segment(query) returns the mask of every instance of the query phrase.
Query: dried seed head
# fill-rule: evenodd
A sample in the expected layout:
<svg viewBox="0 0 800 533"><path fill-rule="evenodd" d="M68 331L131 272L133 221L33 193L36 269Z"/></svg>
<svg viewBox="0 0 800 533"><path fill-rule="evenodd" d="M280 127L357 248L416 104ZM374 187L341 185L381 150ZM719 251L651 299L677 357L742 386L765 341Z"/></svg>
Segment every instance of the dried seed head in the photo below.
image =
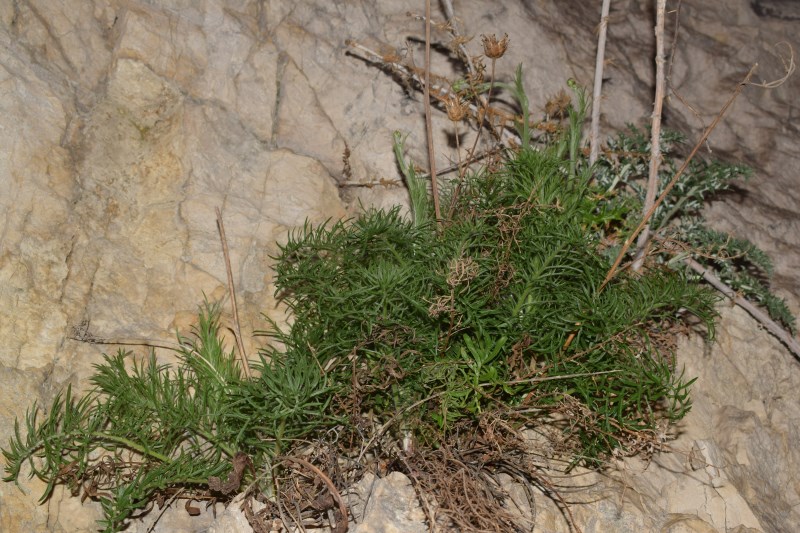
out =
<svg viewBox="0 0 800 533"><path fill-rule="evenodd" d="M548 117L560 119L565 117L568 115L571 104L571 98L562 88L557 94L548 100L545 106L545 112Z"/></svg>
<svg viewBox="0 0 800 533"><path fill-rule="evenodd" d="M448 117L453 122L458 122L464 119L468 111L468 106L456 96L451 94L444 98L444 103Z"/></svg>
<svg viewBox="0 0 800 533"><path fill-rule="evenodd" d="M495 34L488 35L482 35L482 40L485 56L492 59L497 59L503 56L507 50L509 39L507 34L500 40L498 40Z"/></svg>

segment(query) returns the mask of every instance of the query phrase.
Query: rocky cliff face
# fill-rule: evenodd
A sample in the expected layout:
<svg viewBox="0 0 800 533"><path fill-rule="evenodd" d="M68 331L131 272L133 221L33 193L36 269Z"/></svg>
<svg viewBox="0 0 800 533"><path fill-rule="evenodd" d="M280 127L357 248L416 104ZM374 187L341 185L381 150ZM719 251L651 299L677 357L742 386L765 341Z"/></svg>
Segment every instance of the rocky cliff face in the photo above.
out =
<svg viewBox="0 0 800 533"><path fill-rule="evenodd" d="M0 220L0 443L4 444L32 400L47 403L65 384L83 385L102 352L117 348L81 342L80 338L170 340L190 323L204 294L216 300L226 296L226 274L213 211L219 206L225 222L245 330L261 329L261 312L280 320L283 313L272 298L271 257L290 228L355 212L359 204L388 205L406 202L391 150L392 130L407 131L415 160L425 161L421 97L411 96L387 74L347 52L346 38L401 45L422 35L421 23L405 12L423 10L423 2L219 0L150 2L131 0L23 0L0 3ZM800 453L792 444L800 439L800 367L795 359L742 312L725 309L717 342L706 347L699 339L686 339L678 357L696 377L695 405L670 453L646 465L627 459L586 493L605 498L575 507L576 519L584 531L800 531ZM708 210L717 227L757 242L776 261L777 289L796 313L800 307L800 213L798 107L799 75L774 90L749 86L707 144L715 156L734 157L755 167L755 178ZM784 40L798 52L795 3L776 0L708 2L682 1L665 123L696 139L755 61L760 63L757 78L780 79L784 67L773 46ZM540 106L572 77L591 85L599 7L577 1L454 2L463 34L506 33L512 38L509 53L498 65L498 76L507 80L518 63L524 64L531 105ZM607 133L629 122L644 124L653 99L652 14L649 2L612 1L603 108ZM0 531L92 531L98 508L58 493L42 507L35 504L42 484L31 480L22 492L10 484L0 484ZM174 513L173 522L160 521L156 531L241 531L235 516L191 518ZM563 515L543 502L536 531L564 531ZM420 513L400 513L393 518L396 531L424 530ZM435 121L441 167L449 158L446 116ZM358 531L389 521L371 507ZM383 480L389 499L414 493ZM434 68L450 76L455 66L440 55ZM471 53L480 54L478 38L466 44ZM342 158L347 145L350 155L345 173Z"/></svg>

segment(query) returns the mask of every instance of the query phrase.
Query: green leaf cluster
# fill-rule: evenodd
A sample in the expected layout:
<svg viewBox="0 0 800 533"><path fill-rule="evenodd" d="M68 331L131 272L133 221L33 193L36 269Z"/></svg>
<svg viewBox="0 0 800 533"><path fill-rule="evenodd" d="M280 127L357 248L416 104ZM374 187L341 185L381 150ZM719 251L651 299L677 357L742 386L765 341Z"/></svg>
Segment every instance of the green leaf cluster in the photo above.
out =
<svg viewBox="0 0 800 533"><path fill-rule="evenodd" d="M179 366L159 364L153 353L143 362L132 361L132 354L120 351L96 366L91 382L93 387L78 400L70 388L57 396L43 418L35 404L25 416L25 437L17 421L14 436L3 453L6 463L6 481L18 480L26 462L33 474L49 483L41 499L46 501L57 483L65 483L75 492L100 499L105 517L101 524L107 532L120 530L133 512L143 508L156 497L169 495L175 488L206 493L210 476L225 477L231 470L235 454L246 453L255 464L261 464L279 452L289 439L302 437L331 421L322 415L326 406L325 394L329 386L310 360L289 362L279 357L269 361L261 358L259 378L244 379L233 352L225 350L219 335L218 306L208 304L200 311L199 324L190 338L180 337Z"/></svg>
<svg viewBox="0 0 800 533"><path fill-rule="evenodd" d="M431 213L420 213L428 204L414 204L411 221L395 210L369 210L355 220L304 229L292 235L277 258L276 285L294 315L290 331L275 333L291 358L313 356L342 389L339 394L385 421L402 413L401 429L434 446L465 421L475 422L484 411L552 412L568 401L577 401L591 413L593 422L564 429L579 441L578 457L596 459L623 444L625 432L653 429L659 417L678 419L689 410L688 383L650 340L649 332L689 311L713 326L713 294L679 273L662 267L638 276L620 275L604 289L600 288L609 267L596 226L605 207L589 181L589 172L577 173L566 152L557 145L540 150L526 149L509 156L503 172L474 176L461 183L452 218L436 229Z"/></svg>
<svg viewBox="0 0 800 533"><path fill-rule="evenodd" d="M690 162L686 171L655 212L652 221L652 228L681 245L681 250L661 250L660 259L675 266L678 258L689 256L710 269L726 284L746 297L764 306L771 318L796 335L796 322L784 299L777 296L771 291L769 281L772 274L772 264L770 258L750 241L710 228L702 218L702 208L710 199L733 188L737 180L748 180L751 176L752 170L746 166L696 158ZM621 133L609 141L605 154L594 167L595 178L613 206L642 204L644 198L650 158L650 137L648 132L629 126L628 131ZM682 161L680 151L685 139L676 132L666 131L662 133L661 146L662 160L659 172L659 194L677 171Z"/></svg>

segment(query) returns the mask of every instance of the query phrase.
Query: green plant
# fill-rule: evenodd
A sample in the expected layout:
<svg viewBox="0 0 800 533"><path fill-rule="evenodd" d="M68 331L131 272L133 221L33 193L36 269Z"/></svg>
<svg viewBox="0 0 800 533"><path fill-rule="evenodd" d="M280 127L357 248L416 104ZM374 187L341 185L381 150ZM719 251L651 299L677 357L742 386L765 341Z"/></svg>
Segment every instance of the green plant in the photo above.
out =
<svg viewBox="0 0 800 533"><path fill-rule="evenodd" d="M233 353L224 350L218 334L217 307L207 305L192 339L181 338L181 366L158 365L152 353L147 363L125 364L131 355L121 352L96 367L91 391L77 402L69 389L55 400L42 421L35 406L26 417L26 437L18 430L6 451L7 480L17 479L24 463L49 484L44 499L59 481L97 496L104 506L106 531L117 530L133 511L179 487L198 495L212 495L210 479L230 474L236 455L244 452L258 470L303 437L336 424L352 431L368 411L384 422L400 415L398 426L424 446L441 446L455 430L478 422L485 413L506 412L519 426L544 423L551 414L570 412L574 422L562 429L572 444L573 462L593 462L617 448L633 446L632 434L654 430L660 419L677 420L689 410L688 384L652 336L689 310L713 326L713 294L668 268L653 268L641 276L620 275L601 292L600 287L608 267L601 233L607 207L588 171L571 162L559 142L548 148L509 154L503 171L467 177L454 206L454 216L437 231L426 195L415 195L412 221L393 211L369 210L353 221L303 228L282 245L276 268L276 285L293 314L292 327L285 332L275 326L267 333L281 342L263 349L255 378L243 379ZM400 164L414 178L411 164Z"/></svg>
<svg viewBox="0 0 800 533"><path fill-rule="evenodd" d="M655 211L652 220L652 227L662 244L656 248L654 258L675 268L681 268L680 260L685 257L691 257L704 266L712 269L725 284L765 307L772 319L780 323L792 333L796 335L795 319L784 300L774 295L769 288L769 278L772 274L772 261L763 251L749 241L709 228L702 216L702 209L707 201L719 194L732 188L737 180L748 180L753 172L747 166L698 159L694 159L678 182ZM632 202L642 204L645 195L644 186L648 171L650 152L649 136L630 125L628 130L609 140L605 155L598 160L594 170L595 178L612 205L622 204L630 208ZM679 148L686 140L676 132L664 131L661 140L662 162L659 173L660 195L669 178L676 173L680 163Z"/></svg>
<svg viewBox="0 0 800 533"><path fill-rule="evenodd" d="M276 342L261 348L253 377L244 377L233 352L227 352L219 336L219 307L205 303L192 338L179 337L179 366L159 365L153 353L140 364L123 350L96 366L91 389L78 400L68 387L43 416L34 404L5 450L6 481L18 481L24 466L47 483L43 501L59 482L102 503L105 531L119 531L132 514L157 500L181 494L188 498L229 498L244 482L270 498L302 498L281 489L274 476L283 460L314 439L337 458L329 463L338 469L339 457L361 457L389 429L394 441L413 441L420 453L482 445L457 451L501 449L492 459L534 479L535 466L506 457L487 420L502 422L505 432L545 426L559 429L557 453L573 465L599 466L611 453L632 454L657 444L664 427L689 412L691 380L676 365L669 342L674 326L693 313L713 335L716 295L679 267L682 254L691 254L714 268L734 287L755 296L790 328L794 322L784 303L770 294L764 278L771 268L768 257L750 244L708 229L698 217L703 201L747 173L745 168L696 161L655 212L651 227L661 242L640 274L624 270L609 278L610 264L639 221L649 154L646 137L635 130L617 137L596 164L589 165L581 150L581 129L587 105L583 89L571 82L576 105L565 96L558 110L566 119L535 139L519 66L513 83L464 82L458 102L505 88L516 99L522 115L503 119L519 133L519 149L502 148L500 163L467 173L467 164L442 193L449 217L438 221L427 185L404 154L405 137L396 132L393 151L411 194L411 217L404 216L400 208L366 211L353 220L305 226L292 234L275 259L276 288L293 315L289 329L272 323L264 334ZM681 139L665 133L661 171L666 178L678 169L672 148ZM377 453L380 459L405 459L384 444ZM337 439L327 439L325 431L334 428Z"/></svg>
<svg viewBox="0 0 800 533"><path fill-rule="evenodd" d="M46 501L57 483L65 483L74 493L99 499L105 516L101 524L105 532L119 531L132 513L160 497L169 497L181 489L186 497L223 497L219 490L210 490L213 480L230 475L238 454L246 454L250 461L260 465L280 452L291 439L301 437L334 420L320 416L325 411L328 385L308 360L261 359L260 377L245 381L232 351L227 353L219 338L218 306L206 304L199 315L199 324L191 338L179 337L181 364L175 367L158 363L152 352L145 362L131 362L132 354L121 351L95 366L91 389L80 399L76 399L70 387L55 398L43 419L36 404L26 413L24 438L17 422L8 448L2 450L6 463L5 481L18 480L24 464L29 464L30 473L49 483L40 501Z"/></svg>
<svg viewBox="0 0 800 533"><path fill-rule="evenodd" d="M341 383L353 384L349 402L385 421L402 412L404 428L411 428L420 442L437 447L449 434L463 420L476 421L484 411L511 410L527 424L576 400L591 414L592 421L564 429L576 442L575 461L594 460L627 443L628 431L653 430L659 418L678 419L689 409L688 384L650 338L650 332L679 318L681 309L697 314L712 328L714 295L678 272L656 267L641 276L621 276L601 292L600 287L608 268L601 231L607 230L608 206L584 165L581 172L573 138L581 120L574 118L563 142L538 150L529 148L509 154L503 171L466 177L458 197L449 196L454 215L435 230L427 196L419 193L411 163L404 161L399 140L395 147L412 193L412 220L405 220L398 211L368 211L354 221L315 228L308 226L290 238L277 259L277 286L295 316L290 332L277 335L284 346L313 355ZM612 219L624 219L629 210L618 204Z"/></svg>

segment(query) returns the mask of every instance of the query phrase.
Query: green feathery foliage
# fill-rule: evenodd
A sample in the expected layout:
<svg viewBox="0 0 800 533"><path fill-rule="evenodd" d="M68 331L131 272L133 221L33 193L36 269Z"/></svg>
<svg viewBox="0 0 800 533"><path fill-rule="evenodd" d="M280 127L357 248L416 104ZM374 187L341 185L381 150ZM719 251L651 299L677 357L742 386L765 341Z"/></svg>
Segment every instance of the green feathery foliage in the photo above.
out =
<svg viewBox="0 0 800 533"><path fill-rule="evenodd" d="M101 525L106 532L119 531L134 511L141 509L158 496L167 496L177 488L207 493L210 478L227 476L237 453L246 453L256 465L276 454L288 439L301 437L333 420L322 416L326 406L324 396L328 386L315 367L310 371L309 361L276 358L269 362L261 361L259 378L244 380L233 352L226 352L219 337L218 306L208 304L202 309L193 338L180 338L180 366L159 365L152 352L145 362L132 361L132 354L121 351L95 366L91 390L78 401L70 388L56 397L43 419L36 404L26 414L24 438L18 421L8 448L2 450L6 463L5 481L17 481L25 464L29 465L30 473L49 483L41 499L46 501L57 483L64 483L77 493L99 498L105 517Z"/></svg>
<svg viewBox="0 0 800 533"><path fill-rule="evenodd" d="M678 272L659 267L639 276L619 276L603 290L599 289L609 266L598 230L610 218L623 219L630 211L618 208L612 217L587 172L577 173L571 157L579 152L558 144L541 150L527 149L509 155L504 172L466 179L452 216L437 233L427 200L412 193L412 221L404 219L398 210L370 210L352 222L305 228L291 237L277 258L276 285L295 316L289 333L273 332L291 354L313 355L344 389L339 394L357 396L361 412L372 412L383 421L402 413L404 428L426 444L437 445L466 420L474 422L485 411L510 410L530 424L535 417L575 402L588 419L564 430L580 441L575 461L594 460L623 445L626 431L653 430L659 419L678 420L689 410L688 382L650 339L650 332L681 317L681 309L697 314L712 330L715 295Z"/></svg>
<svg viewBox="0 0 800 533"><path fill-rule="evenodd" d="M668 243L656 249L658 259L676 267L680 263L674 259L689 256L710 269L726 284L746 297L764 306L771 318L796 335L795 318L784 300L771 293L769 282L772 272L772 262L766 254L750 241L708 228L701 216L701 211L706 202L717 194L731 189L736 180L747 180L753 172L746 166L696 158L690 164L685 173L655 212L652 221L652 228L668 238ZM629 125L629 132L624 132L609 141L606 153L595 166L595 175L598 185L603 188L611 204L619 203L629 207L633 204L643 202L649 169L650 135ZM677 171L681 161L677 150L685 139L678 133L667 131L662 133L662 161L659 172L659 182L662 189Z"/></svg>

